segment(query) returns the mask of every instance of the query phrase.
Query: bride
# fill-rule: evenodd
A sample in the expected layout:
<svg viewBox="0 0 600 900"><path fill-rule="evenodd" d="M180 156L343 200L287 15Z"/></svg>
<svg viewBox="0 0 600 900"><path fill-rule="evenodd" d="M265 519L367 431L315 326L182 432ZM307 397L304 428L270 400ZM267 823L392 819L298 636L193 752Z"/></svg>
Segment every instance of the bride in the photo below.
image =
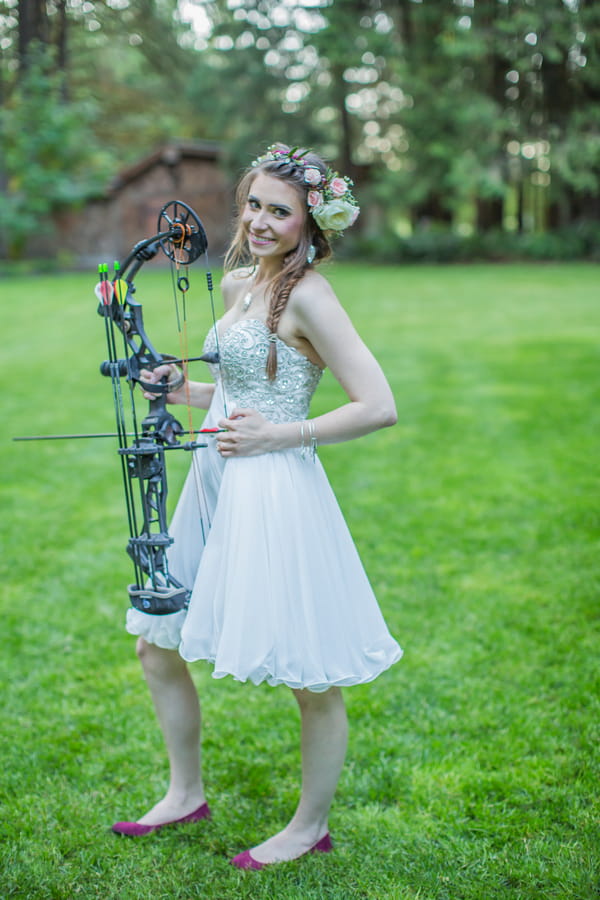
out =
<svg viewBox="0 0 600 900"><path fill-rule="evenodd" d="M219 363L210 365L214 383L186 382L168 395L169 403L185 403L208 411L204 426L222 429L207 450L197 451L172 522L169 569L192 592L188 610L157 617L130 608L126 628L138 637L137 649L165 740L170 766L170 781L166 796L136 821L115 823L113 831L130 836L144 835L168 825L194 823L210 817L200 767L200 706L187 663L205 659L213 665L213 676L290 687L301 712L302 785L298 807L284 829L231 860L235 867L257 869L316 851L331 851L328 816L346 752L347 721L341 688L371 681L399 659L403 653L388 631L350 535L316 452L318 445L348 441L397 422L393 396L380 366L362 341L327 280L314 267L331 254L330 240L352 224L359 212L350 180L332 171L316 153L276 144L254 162L239 183L237 228L227 257L222 289L225 313L206 339L205 352L218 350ZM310 419L310 400L327 366L348 396L346 404ZM167 365L155 369L150 379L157 381L172 371ZM208 530L199 528L200 519L210 522Z"/></svg>

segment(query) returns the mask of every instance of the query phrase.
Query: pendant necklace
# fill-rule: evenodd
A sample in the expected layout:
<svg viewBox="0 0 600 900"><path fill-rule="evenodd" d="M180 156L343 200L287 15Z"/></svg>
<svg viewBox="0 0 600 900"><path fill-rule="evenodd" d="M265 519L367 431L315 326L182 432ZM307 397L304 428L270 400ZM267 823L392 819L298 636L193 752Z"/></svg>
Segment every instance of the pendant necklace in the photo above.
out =
<svg viewBox="0 0 600 900"><path fill-rule="evenodd" d="M246 313L252 303L253 299L253 294L252 292L254 287L254 283L256 276L253 276L250 287L247 293L244 298L243 302L242 307L243 312Z"/></svg>

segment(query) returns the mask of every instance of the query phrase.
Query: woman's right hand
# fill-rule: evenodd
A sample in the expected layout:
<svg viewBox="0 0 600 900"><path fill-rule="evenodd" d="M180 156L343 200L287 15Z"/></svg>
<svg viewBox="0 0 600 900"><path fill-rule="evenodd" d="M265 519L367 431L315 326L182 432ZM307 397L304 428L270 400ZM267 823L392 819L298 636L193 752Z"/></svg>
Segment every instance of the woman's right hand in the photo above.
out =
<svg viewBox="0 0 600 900"><path fill-rule="evenodd" d="M158 384L164 377L169 382L175 384L181 381L182 371L176 365L166 363L158 366L154 369L150 371L144 369L140 371L140 379L151 384ZM185 402L184 397L185 376L183 381L176 389L165 394L167 402L175 404ZM144 390L143 385L140 385L144 399L153 400L162 395Z"/></svg>

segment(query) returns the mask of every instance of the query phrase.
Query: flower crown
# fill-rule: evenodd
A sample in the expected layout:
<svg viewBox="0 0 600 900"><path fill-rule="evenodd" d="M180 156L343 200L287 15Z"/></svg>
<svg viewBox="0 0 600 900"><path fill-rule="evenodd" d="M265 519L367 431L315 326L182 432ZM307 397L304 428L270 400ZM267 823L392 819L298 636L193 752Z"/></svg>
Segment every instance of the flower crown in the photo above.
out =
<svg viewBox="0 0 600 900"><path fill-rule="evenodd" d="M320 229L340 235L357 220L360 208L352 192L353 181L346 176L341 176L331 168L327 168L324 175L320 169L305 158L309 151L296 148L290 150L276 144L268 147L267 152L252 162L252 167L256 167L266 162L287 162L304 170L304 183L309 187L307 201L309 210Z"/></svg>

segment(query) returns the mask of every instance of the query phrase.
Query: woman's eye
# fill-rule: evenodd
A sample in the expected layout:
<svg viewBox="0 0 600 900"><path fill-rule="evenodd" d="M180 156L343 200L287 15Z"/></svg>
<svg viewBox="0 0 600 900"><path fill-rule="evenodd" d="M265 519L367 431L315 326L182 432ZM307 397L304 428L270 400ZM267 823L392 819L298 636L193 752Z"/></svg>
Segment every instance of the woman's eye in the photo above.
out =
<svg viewBox="0 0 600 900"><path fill-rule="evenodd" d="M248 199L248 204L251 209L255 209L259 208L259 204L257 200L252 199Z"/></svg>
<svg viewBox="0 0 600 900"><path fill-rule="evenodd" d="M276 216L282 218L287 216L289 212L285 209L277 208L274 211Z"/></svg>

